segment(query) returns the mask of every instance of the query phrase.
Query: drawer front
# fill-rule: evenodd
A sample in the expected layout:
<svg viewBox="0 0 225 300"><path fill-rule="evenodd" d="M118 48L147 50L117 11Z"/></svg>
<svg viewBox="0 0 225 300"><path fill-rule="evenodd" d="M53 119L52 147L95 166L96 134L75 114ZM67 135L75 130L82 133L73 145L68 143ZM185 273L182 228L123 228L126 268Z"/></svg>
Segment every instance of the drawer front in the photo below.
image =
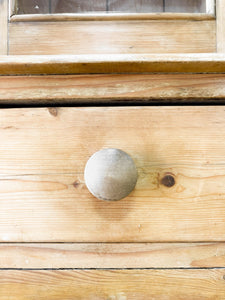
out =
<svg viewBox="0 0 225 300"><path fill-rule="evenodd" d="M20 271L13 270L9 271L0 271L0 291L2 300L23 300L38 299L59 300L63 299L70 300L78 299L103 300L146 300L150 299L165 300L163 299L201 300L212 299L223 300L225 295L224 274L224 270L69 270L55 270Z"/></svg>
<svg viewBox="0 0 225 300"><path fill-rule="evenodd" d="M82 108L42 108L4 109L0 110L0 241L5 242L151 242L218 241L225 241L225 149L224 145L225 127L225 108L217 106L183 107L112 107ZM92 196L87 189L84 182L84 170L86 162L93 153L104 148L118 148L124 150L133 158L138 170L138 179L136 187L127 198L114 202L99 200Z"/></svg>

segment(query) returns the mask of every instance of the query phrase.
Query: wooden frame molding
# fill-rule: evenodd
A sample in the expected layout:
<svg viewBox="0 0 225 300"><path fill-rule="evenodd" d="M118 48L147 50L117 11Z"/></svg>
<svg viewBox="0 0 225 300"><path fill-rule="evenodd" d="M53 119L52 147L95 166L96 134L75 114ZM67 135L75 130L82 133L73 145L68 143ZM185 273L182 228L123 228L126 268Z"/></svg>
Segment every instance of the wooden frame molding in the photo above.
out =
<svg viewBox="0 0 225 300"><path fill-rule="evenodd" d="M147 14L141 13L123 13L91 14L72 14L68 13L60 14L31 14L17 15L15 14L11 16L10 21L13 22L35 22L35 21L39 22L44 21L44 22L59 21L93 21L110 20L108 21L116 20L114 21L123 20L181 20L193 20L198 21L215 19L215 15L210 9L210 13L197 13L193 14L189 13L146 13Z"/></svg>
<svg viewBox="0 0 225 300"><path fill-rule="evenodd" d="M217 18L216 16L217 24L217 52L220 53L224 53L225 51L225 0L217 0Z"/></svg>
<svg viewBox="0 0 225 300"><path fill-rule="evenodd" d="M8 51L8 0L0 0L0 55L7 55Z"/></svg>
<svg viewBox="0 0 225 300"><path fill-rule="evenodd" d="M9 4L9 20L11 16L16 14L16 1L18 0L8 0Z"/></svg>
<svg viewBox="0 0 225 300"><path fill-rule="evenodd" d="M121 73L138 73L142 72L151 73L225 73L225 54L169 54L129 55L67 55L48 55L44 56L40 55L20 56L0 56L0 75L26 75L49 74L86 74Z"/></svg>

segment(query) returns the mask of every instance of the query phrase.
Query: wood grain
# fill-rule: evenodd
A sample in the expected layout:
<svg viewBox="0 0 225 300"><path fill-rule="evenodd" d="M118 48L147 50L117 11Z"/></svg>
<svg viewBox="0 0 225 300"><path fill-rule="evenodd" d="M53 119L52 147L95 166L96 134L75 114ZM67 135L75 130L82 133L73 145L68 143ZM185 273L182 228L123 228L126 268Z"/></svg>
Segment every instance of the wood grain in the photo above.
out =
<svg viewBox="0 0 225 300"><path fill-rule="evenodd" d="M6 55L8 51L8 0L0 0L0 55Z"/></svg>
<svg viewBox="0 0 225 300"><path fill-rule="evenodd" d="M0 56L0 75L13 75L58 74L79 74L124 73L139 73L143 72L148 73L225 73L225 54L214 54L167 54L135 55L73 55L59 55L41 56L37 55L21 56Z"/></svg>
<svg viewBox="0 0 225 300"><path fill-rule="evenodd" d="M45 14L49 13L49 0L17 0L17 6L16 13L19 14L41 14L45 13Z"/></svg>
<svg viewBox="0 0 225 300"><path fill-rule="evenodd" d="M122 0L124 1L118 0L109 0L108 3L108 10L114 12L123 12L130 13L128 12L136 13L140 13L145 12L143 13L154 12L163 12L163 0L141 0L143 1L137 0Z"/></svg>
<svg viewBox="0 0 225 300"><path fill-rule="evenodd" d="M69 271L65 270L45 271L0 271L0 291L2 300L23 300L38 299L47 299L52 300L65 299L70 300L74 299L107 300L116 300L138 299L142 300L146 299L178 299L209 300L214 299L223 300L225 293L224 277L225 269L219 270L73 270Z"/></svg>
<svg viewBox="0 0 225 300"><path fill-rule="evenodd" d="M200 103L224 102L225 94L225 74L157 74L153 75L141 74L106 74L102 75L62 75L40 76L0 76L0 104L5 105L21 105L25 104L30 105L38 104L49 105L87 103L91 104L96 103L147 103L183 103L187 102Z"/></svg>
<svg viewBox="0 0 225 300"><path fill-rule="evenodd" d="M154 244L130 243L126 244L122 243L90 244L77 243L47 244L0 244L0 268L27 268L31 269L52 268L112 268L116 269L127 268L208 268L225 267L225 243L184 243L176 244L172 243L166 244L167 243Z"/></svg>
<svg viewBox="0 0 225 300"><path fill-rule="evenodd" d="M143 20L139 21L112 21L54 22L25 22L15 23L13 22L9 24L9 33L10 37L9 44L9 54L14 55L27 55L80 54L136 54L140 53L144 54L149 53L210 53L216 51L215 20L202 21L200 22L183 20L175 21L146 21Z"/></svg>
<svg viewBox="0 0 225 300"><path fill-rule="evenodd" d="M222 53L224 53L225 51L225 20L224 16L225 6L225 0L219 0L215 3L217 3L217 40L217 52Z"/></svg>
<svg viewBox="0 0 225 300"><path fill-rule="evenodd" d="M177 0L165 0L165 11L168 12L174 12L199 13L199 12L204 13L206 12L206 0L181 0L183 1Z"/></svg>
<svg viewBox="0 0 225 300"><path fill-rule="evenodd" d="M225 216L225 155L223 143L225 132L224 120L225 114L223 107L202 107L117 107L91 108L9 109L0 111L1 128L0 163L1 167L0 188L0 241L32 242L126 242L225 241ZM91 196L84 184L83 173L86 161L97 150L110 147L120 148L127 152L134 160L138 169L139 177L136 188L126 199L113 203L98 200ZM162 179L166 174L172 174L175 180L174 186L169 188L164 185Z"/></svg>

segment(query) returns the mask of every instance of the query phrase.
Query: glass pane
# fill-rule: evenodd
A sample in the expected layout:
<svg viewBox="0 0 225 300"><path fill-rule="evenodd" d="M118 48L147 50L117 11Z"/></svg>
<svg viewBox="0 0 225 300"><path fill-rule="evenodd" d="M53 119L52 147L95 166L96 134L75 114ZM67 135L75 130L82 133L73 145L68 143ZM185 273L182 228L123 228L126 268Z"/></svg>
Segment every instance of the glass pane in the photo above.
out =
<svg viewBox="0 0 225 300"><path fill-rule="evenodd" d="M181 1L175 0L166 0L165 3L165 11L168 12L175 12L198 13L202 13L206 12L206 1L198 0L179 0Z"/></svg>
<svg viewBox="0 0 225 300"><path fill-rule="evenodd" d="M17 14L45 14L49 13L49 0L17 0Z"/></svg>
<svg viewBox="0 0 225 300"><path fill-rule="evenodd" d="M118 13L141 13L164 12L175 12L198 13L204 13L206 10L206 0L17 0L17 14L36 14L59 13L105 13L109 12Z"/></svg>

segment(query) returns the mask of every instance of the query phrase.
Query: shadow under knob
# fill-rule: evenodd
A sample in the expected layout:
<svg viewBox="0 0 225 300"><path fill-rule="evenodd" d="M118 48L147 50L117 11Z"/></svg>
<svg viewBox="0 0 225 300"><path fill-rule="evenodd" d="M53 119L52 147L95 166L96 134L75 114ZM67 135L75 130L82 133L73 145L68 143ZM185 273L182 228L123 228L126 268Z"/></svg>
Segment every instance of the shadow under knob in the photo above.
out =
<svg viewBox="0 0 225 300"><path fill-rule="evenodd" d="M121 150L112 148L101 150L93 154L89 159L86 164L84 175L86 185L89 191L97 198L102 200L115 201L124 198L130 194L134 188L136 184L138 176L136 167L132 159L128 154Z"/></svg>

